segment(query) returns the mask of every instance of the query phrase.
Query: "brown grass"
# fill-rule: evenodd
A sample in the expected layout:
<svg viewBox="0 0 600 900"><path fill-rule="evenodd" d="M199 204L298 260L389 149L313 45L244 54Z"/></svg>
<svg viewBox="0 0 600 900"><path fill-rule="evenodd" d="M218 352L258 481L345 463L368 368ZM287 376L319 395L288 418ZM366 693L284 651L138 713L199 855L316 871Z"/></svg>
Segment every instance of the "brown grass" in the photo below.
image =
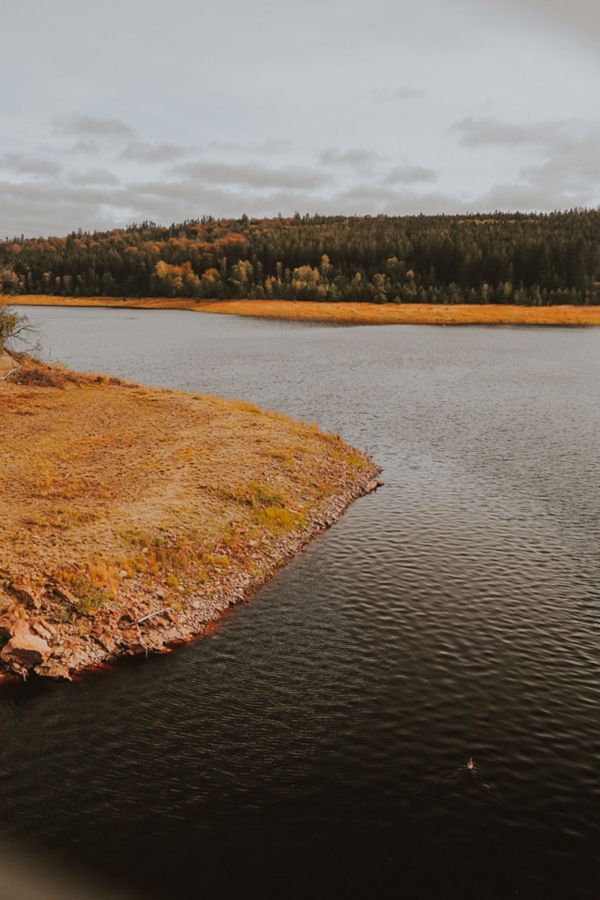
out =
<svg viewBox="0 0 600 900"><path fill-rule="evenodd" d="M170 308L255 317L353 324L497 325L600 325L600 306L581 307L575 306L532 307L494 304L483 305L449 304L377 304L358 302L315 302L263 300L198 301L181 299L157 298L136 299L51 297L46 295L28 295L15 297L0 297L0 302L30 305L135 308Z"/></svg>
<svg viewBox="0 0 600 900"><path fill-rule="evenodd" d="M58 585L67 598L66 617L76 608L85 616L96 615L99 610L136 608L136 617L157 604L181 611L189 598L209 591L220 578L260 579L271 571L270 555L284 541L306 529L307 522L326 513L329 502L376 473L372 462L337 438L321 433L317 428L245 403L136 386L103 376L81 375L20 357L21 369L0 387L0 614L11 600L10 584L27 584L29 592L48 592L48 585Z"/></svg>

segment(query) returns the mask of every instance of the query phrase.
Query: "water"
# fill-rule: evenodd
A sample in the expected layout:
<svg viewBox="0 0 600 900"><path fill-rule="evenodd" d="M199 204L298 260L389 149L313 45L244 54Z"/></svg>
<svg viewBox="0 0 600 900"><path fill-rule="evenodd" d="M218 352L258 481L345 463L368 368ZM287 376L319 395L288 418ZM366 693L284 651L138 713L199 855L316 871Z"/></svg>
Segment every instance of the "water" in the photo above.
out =
<svg viewBox="0 0 600 900"><path fill-rule="evenodd" d="M370 452L384 468L385 488L362 500L270 583L251 604L235 610L213 635L162 657L126 664L70 685L37 682L4 693L0 710L0 824L151 897L218 897L595 898L600 895L600 455L600 330L407 327L326 327L164 311L28 309L49 354L77 368L107 371L144 382L247 399L320 424ZM471 774L464 765L470 755L478 768Z"/></svg>

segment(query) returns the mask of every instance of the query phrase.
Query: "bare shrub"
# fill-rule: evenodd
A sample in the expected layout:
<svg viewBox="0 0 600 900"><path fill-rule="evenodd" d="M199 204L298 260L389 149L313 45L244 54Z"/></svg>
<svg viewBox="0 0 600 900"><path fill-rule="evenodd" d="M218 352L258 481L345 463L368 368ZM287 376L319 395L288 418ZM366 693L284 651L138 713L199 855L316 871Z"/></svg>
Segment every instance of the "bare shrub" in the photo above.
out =
<svg viewBox="0 0 600 900"><path fill-rule="evenodd" d="M35 330L24 316L20 315L9 308L5 306L0 306L0 352L8 349L9 345L14 345L14 343L19 343L29 350L38 349L35 340Z"/></svg>

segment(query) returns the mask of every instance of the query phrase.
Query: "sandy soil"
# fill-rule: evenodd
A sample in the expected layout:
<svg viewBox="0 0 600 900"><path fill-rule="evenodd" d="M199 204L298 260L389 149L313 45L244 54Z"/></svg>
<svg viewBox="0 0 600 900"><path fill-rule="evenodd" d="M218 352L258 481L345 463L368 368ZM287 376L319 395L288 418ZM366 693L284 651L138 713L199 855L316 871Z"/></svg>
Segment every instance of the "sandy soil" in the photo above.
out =
<svg viewBox="0 0 600 900"><path fill-rule="evenodd" d="M317 531L333 523L353 498L373 489L378 470L370 459L318 428L245 403L142 387L102 376L80 375L20 358L21 368L0 383L0 642L0 669L24 675L32 669L43 676L64 677L117 654L147 652L199 633L230 606L245 599Z"/></svg>

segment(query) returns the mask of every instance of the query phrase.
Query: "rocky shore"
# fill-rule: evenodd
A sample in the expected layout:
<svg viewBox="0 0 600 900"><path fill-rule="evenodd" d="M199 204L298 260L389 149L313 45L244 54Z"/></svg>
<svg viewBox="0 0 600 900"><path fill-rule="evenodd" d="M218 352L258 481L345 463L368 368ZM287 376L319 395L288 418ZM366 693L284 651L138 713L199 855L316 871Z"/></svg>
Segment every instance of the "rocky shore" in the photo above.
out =
<svg viewBox="0 0 600 900"><path fill-rule="evenodd" d="M0 676L71 678L77 673L125 655L159 652L203 633L231 607L248 600L273 572L296 555L315 534L333 524L354 499L379 487L379 468L366 456L310 425L242 403L141 387L101 376L81 375L22 358L0 385L0 476L6 488L0 500Z"/></svg>

